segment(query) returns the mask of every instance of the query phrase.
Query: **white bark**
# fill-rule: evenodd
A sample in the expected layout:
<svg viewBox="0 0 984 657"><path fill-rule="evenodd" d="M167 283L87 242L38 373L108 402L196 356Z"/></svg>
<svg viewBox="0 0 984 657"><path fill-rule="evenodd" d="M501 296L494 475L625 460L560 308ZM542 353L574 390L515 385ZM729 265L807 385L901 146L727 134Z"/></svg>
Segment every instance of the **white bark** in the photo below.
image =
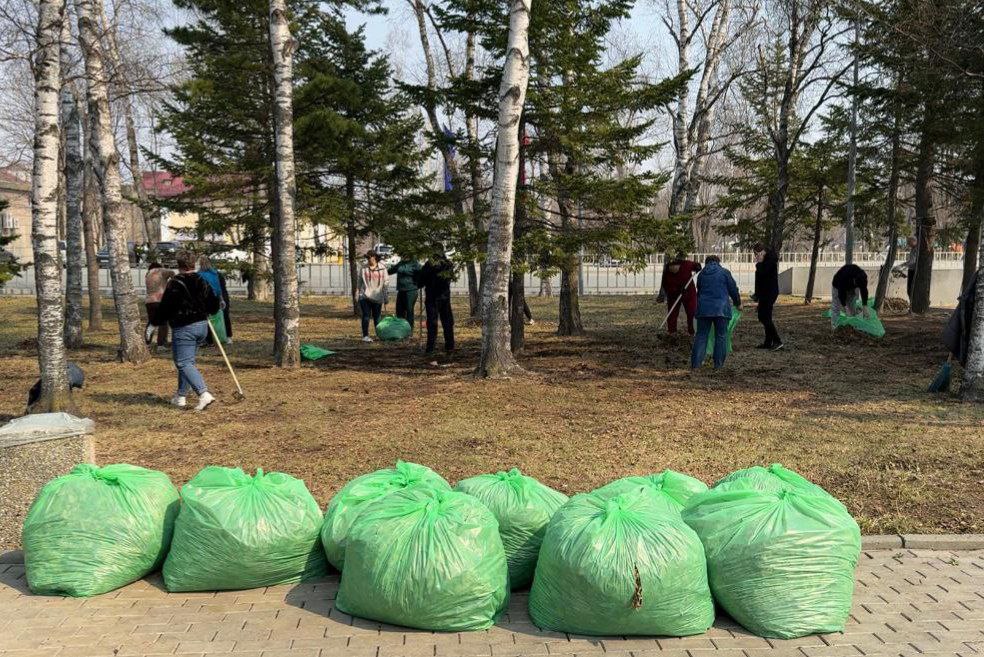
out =
<svg viewBox="0 0 984 657"><path fill-rule="evenodd" d="M128 163L133 181L133 188L137 202L136 209L142 223L148 246L154 251L159 240L159 227L149 206L149 197L142 184L142 174L139 161L139 148L134 118L133 104L131 98L134 91L128 77L119 47L115 25L109 25L103 12L101 19L105 44L106 44L114 73L113 82L123 115L128 151Z"/></svg>
<svg viewBox="0 0 984 657"><path fill-rule="evenodd" d="M528 36L531 0L510 0L510 20L505 62L499 92L498 135L485 273L482 282L482 295L481 300L483 324L482 347L478 373L482 377L503 377L520 370L512 355L508 300L508 282L510 276L516 191L520 151L519 127L529 79L529 49Z"/></svg>
<svg viewBox="0 0 984 657"><path fill-rule="evenodd" d="M854 94L851 101L850 122L850 143L848 157L847 183L845 213L845 259L847 264L852 264L853 260L855 244L855 203L854 199L856 188L857 137L858 125L858 95ZM857 89L859 73L858 57L854 57L852 72L853 88ZM855 44L857 44L859 26L855 22Z"/></svg>
<svg viewBox="0 0 984 657"><path fill-rule="evenodd" d="M59 130L60 38L65 9L64 0L41 0L38 7L37 54L34 64L35 96L35 127L31 197L32 211L32 242L36 281L38 320L38 357L41 376L41 398L29 409L33 412L49 412L67 410L72 406L67 374L67 364L63 332L64 313L58 243L58 191L60 134Z"/></svg>
<svg viewBox="0 0 984 657"><path fill-rule="evenodd" d="M83 176L83 161L81 137L81 125L77 105L70 89L64 84L61 91L61 118L63 125L65 148L66 214L66 313L64 329L66 346L71 349L81 348L83 340L83 297L82 286L83 252L82 196Z"/></svg>
<svg viewBox="0 0 984 657"><path fill-rule="evenodd" d="M115 305L118 318L121 341L119 357L123 362L139 363L149 359L149 352L143 338L142 322L132 281L127 240L127 221L123 204L119 159L113 132L104 54L100 39L102 7L101 0L74 0L79 27L79 39L85 60L88 111L92 119L91 142L93 169L100 188Z"/></svg>
<svg viewBox="0 0 984 657"><path fill-rule="evenodd" d="M274 112L277 186L279 199L276 237L275 286L279 287L278 302L278 325L276 333L275 355L276 365L283 367L298 367L300 363L299 325L300 311L295 256L295 198L296 194L292 124L292 67L295 44L290 34L285 0L271 0L269 20L270 40L272 56L275 100Z"/></svg>
<svg viewBox="0 0 984 657"><path fill-rule="evenodd" d="M76 101L82 121L83 146L84 150L82 219L84 236L87 287L89 307L89 331L102 331L102 311L99 278L100 270L96 255L100 241L100 227L103 223L102 218L102 208L93 167L91 141L92 123L81 100L77 98Z"/></svg>

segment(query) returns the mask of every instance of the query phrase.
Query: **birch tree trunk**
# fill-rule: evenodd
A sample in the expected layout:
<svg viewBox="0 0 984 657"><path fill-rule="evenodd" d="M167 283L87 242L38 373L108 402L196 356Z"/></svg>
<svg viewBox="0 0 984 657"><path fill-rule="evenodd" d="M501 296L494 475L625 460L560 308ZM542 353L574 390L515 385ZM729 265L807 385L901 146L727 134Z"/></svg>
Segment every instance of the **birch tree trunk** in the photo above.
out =
<svg viewBox="0 0 984 657"><path fill-rule="evenodd" d="M80 119L77 105L69 88L64 84L61 91L61 117L65 141L66 221L66 313L64 329L64 338L67 349L76 349L82 347L83 337L83 296L82 291L83 239L82 201L84 165L82 152Z"/></svg>
<svg viewBox="0 0 984 657"><path fill-rule="evenodd" d="M159 232L159 226L154 213L151 208L148 195L142 184L142 174L139 162L139 147L135 124L132 98L133 92L120 51L115 27L108 24L104 12L101 17L104 38L111 60L113 72L113 84L116 88L123 117L128 150L128 163L133 181L133 187L137 202L136 211L140 218L152 257L157 247Z"/></svg>
<svg viewBox="0 0 984 657"><path fill-rule="evenodd" d="M79 27L79 39L85 60L88 111L93 121L91 140L95 177L99 181L114 297L121 341L118 357L124 362L140 363L149 359L150 355L143 338L143 326L131 275L127 234L127 220L123 203L119 162L113 131L105 63L100 39L102 7L101 0L74 0Z"/></svg>
<svg viewBox="0 0 984 657"><path fill-rule="evenodd" d="M845 212L845 258L846 264L853 264L854 260L855 238L855 203L854 199L856 188L857 139L858 125L858 97L856 93L852 95L849 127L850 139L848 158L847 182ZM857 90L859 70L858 58L854 57L852 73L853 88ZM855 21L855 45L857 45L859 27Z"/></svg>
<svg viewBox="0 0 984 657"><path fill-rule="evenodd" d="M91 123L87 114L80 111L82 118L83 147L85 152L83 163L83 195L82 214L89 309L89 331L99 331L103 330L101 298L99 279L100 269L96 253L99 247L99 227L102 223L102 209L92 161L90 130ZM81 104L81 99L76 99L77 105Z"/></svg>
<svg viewBox="0 0 984 657"><path fill-rule="evenodd" d="M275 97L274 115L276 154L276 170L279 210L277 238L278 242L275 265L275 286L280 289L278 301L278 328L275 349L275 362L280 367L295 368L300 366L299 320L300 311L296 262L295 213L296 192L292 126L293 54L295 44L290 33L285 0L271 0L269 22Z"/></svg>
<svg viewBox="0 0 984 657"><path fill-rule="evenodd" d="M510 0L509 29L504 69L499 91L498 132L492 202L485 272L482 282L482 348L477 374L483 377L505 377L522 371L514 358L511 348L508 299L508 288L511 266L514 215L519 167L520 143L519 127L529 79L529 52L528 33L532 0Z"/></svg>
<svg viewBox="0 0 984 657"><path fill-rule="evenodd" d="M963 401L981 401L984 397L984 266L978 270L975 292L975 303L970 334L966 364L963 374L960 393Z"/></svg>
<svg viewBox="0 0 984 657"><path fill-rule="evenodd" d="M40 0L38 8L38 21L36 35L37 51L34 67L35 122L31 200L32 210L32 241L36 283L38 320L38 356L41 378L41 396L28 411L38 413L72 410L63 331L64 313L58 243L59 113L60 61L60 37L65 11L64 0Z"/></svg>
<svg viewBox="0 0 984 657"><path fill-rule="evenodd" d="M672 120L672 132L675 154L674 172L668 212L670 217L677 215L684 198L688 182L687 178L690 166L689 121L689 82L680 87ZM689 48L691 39L688 21L688 6L685 0L677 0L677 22L678 32L675 36L678 52L678 74L682 74L690 69L689 56Z"/></svg>

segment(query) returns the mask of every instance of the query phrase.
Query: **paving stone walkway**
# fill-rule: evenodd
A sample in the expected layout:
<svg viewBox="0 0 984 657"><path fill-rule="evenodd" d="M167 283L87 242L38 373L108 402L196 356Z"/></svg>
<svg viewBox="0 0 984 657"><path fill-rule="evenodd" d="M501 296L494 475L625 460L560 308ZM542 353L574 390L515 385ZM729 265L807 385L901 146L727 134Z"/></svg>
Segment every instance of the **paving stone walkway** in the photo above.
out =
<svg viewBox="0 0 984 657"><path fill-rule="evenodd" d="M26 587L23 564L0 564L0 657L114 657L164 655L247 657L504 657L555 655L630 657L809 657L958 655L962 657L984 657L984 552L949 552L900 549L864 552L858 573L854 608L845 632L786 641L759 639L723 616L706 635L684 638L586 637L539 631L528 619L526 593L514 594L503 620L490 631L454 634L419 632L353 618L332 608L339 579L248 591L167 595L158 578L150 578L106 595L84 600L32 596Z"/></svg>

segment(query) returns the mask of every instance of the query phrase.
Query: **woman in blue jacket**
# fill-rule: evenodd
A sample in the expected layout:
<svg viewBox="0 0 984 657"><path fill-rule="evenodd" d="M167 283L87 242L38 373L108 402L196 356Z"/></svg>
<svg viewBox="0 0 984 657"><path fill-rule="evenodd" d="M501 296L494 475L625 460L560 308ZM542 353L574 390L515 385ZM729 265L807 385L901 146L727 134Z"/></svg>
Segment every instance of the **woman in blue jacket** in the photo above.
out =
<svg viewBox="0 0 984 657"><path fill-rule="evenodd" d="M715 340L713 350L713 361L715 370L722 368L726 359L728 326L732 313L732 301L737 309L741 309L741 298L736 284L730 271L721 266L719 256L712 255L707 257L705 266L697 277L698 294L696 315L697 321L697 330L692 349L691 364L693 369L699 368L705 357L709 332L713 325L715 332Z"/></svg>

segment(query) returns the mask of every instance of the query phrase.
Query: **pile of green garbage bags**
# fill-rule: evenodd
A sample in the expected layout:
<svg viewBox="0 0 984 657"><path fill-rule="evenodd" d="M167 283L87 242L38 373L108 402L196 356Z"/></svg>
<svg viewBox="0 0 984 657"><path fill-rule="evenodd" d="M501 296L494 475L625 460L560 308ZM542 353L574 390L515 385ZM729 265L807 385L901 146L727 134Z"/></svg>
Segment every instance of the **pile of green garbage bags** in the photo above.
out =
<svg viewBox="0 0 984 657"><path fill-rule="evenodd" d="M380 340L387 341L396 341L403 340L411 336L412 332L412 328L408 322L404 319L393 316L387 316L382 318L375 328L376 335Z"/></svg>
<svg viewBox="0 0 984 657"><path fill-rule="evenodd" d="M400 461L393 466L356 477L335 494L323 515L303 482L281 472L248 474L237 468L206 467L177 492L165 474L129 465L81 466L45 485L23 525L27 581L35 593L88 596L119 588L161 567L165 584L171 592L254 588L321 578L331 565L342 572L335 607L353 616L430 631L482 631L495 623L507 607L511 590L529 587L529 612L534 623L544 629L575 634L684 636L703 633L713 624L716 605L755 635L782 638L842 631L850 610L860 546L859 528L844 506L823 489L778 464L735 471L711 486L672 469L646 476L630 476L570 498L516 469L465 478L452 488L444 478L426 466Z"/></svg>
<svg viewBox="0 0 984 657"><path fill-rule="evenodd" d="M885 329L883 324L874 308L874 299L869 300L866 314L862 312L862 303L860 299L855 298L853 302L854 314L850 315L840 312L837 322L837 328L848 326L879 339L885 335ZM822 316L829 320L831 316L831 309L823 311Z"/></svg>

